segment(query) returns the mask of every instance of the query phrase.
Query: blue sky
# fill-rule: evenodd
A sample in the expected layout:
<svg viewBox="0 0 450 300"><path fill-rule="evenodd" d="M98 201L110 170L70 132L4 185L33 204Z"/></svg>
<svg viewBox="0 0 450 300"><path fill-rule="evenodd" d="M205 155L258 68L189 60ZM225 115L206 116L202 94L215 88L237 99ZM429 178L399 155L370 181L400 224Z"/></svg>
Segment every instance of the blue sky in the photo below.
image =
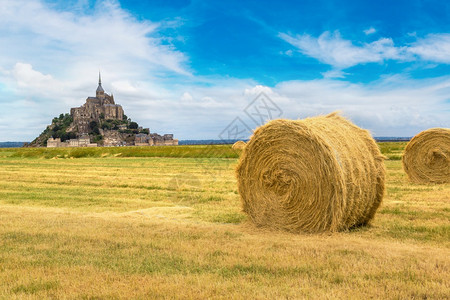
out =
<svg viewBox="0 0 450 300"><path fill-rule="evenodd" d="M253 130L257 125L243 111L262 91L282 110L281 117L295 119L328 113L337 110L360 126L370 130L374 136L411 136L430 127L450 127L450 5L445 1L137 1L116 1L0 0L0 141L15 140L30 141L43 130L53 117L83 104L85 99L95 93L98 71L102 71L105 92L114 93L116 101L123 106L127 115L152 131L160 133L173 133L180 139L215 139L237 116Z"/></svg>

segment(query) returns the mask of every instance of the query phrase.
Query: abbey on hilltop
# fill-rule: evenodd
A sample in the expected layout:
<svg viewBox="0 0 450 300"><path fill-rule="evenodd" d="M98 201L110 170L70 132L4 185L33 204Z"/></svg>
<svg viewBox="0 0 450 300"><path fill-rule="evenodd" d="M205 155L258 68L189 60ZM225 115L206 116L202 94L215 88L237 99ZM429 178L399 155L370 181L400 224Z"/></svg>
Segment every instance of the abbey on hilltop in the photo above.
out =
<svg viewBox="0 0 450 300"><path fill-rule="evenodd" d="M73 122L76 127L76 130L81 134L87 134L89 130L89 122L101 119L112 120L123 120L124 112L122 106L115 104L114 97L111 93L111 96L106 93L102 87L101 76L99 72L99 79L98 86L96 92L96 97L88 97L85 104L80 107L72 108L70 113L73 119Z"/></svg>
<svg viewBox="0 0 450 300"><path fill-rule="evenodd" d="M121 105L115 103L114 96L106 93L102 87L101 76L99 72L99 80L95 97L87 97L86 101L81 107L71 108L70 114L61 114L53 119L51 124L34 140L29 144L24 146L29 147L83 147L136 145L138 146L178 145L178 140L173 139L173 134L166 134L162 136L156 133L150 133L149 128L143 128L126 116Z"/></svg>

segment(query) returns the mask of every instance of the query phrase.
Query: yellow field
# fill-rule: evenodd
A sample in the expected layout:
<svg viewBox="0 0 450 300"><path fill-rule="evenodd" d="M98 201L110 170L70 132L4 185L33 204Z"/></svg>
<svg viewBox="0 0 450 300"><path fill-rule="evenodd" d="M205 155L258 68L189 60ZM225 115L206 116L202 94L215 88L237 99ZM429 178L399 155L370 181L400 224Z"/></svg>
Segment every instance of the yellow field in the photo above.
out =
<svg viewBox="0 0 450 300"><path fill-rule="evenodd" d="M28 298L32 299L55 298L97 299L102 298L237 298L311 298L444 299L450 297L450 185L418 185L408 183L399 160L387 160L387 193L371 227L336 234L298 235L255 228L241 212L234 174L236 158L162 158L156 157L126 158L106 155L102 158L51 159L14 157L15 150L0 151L0 299ZM396 148L390 152L394 157L400 151Z"/></svg>

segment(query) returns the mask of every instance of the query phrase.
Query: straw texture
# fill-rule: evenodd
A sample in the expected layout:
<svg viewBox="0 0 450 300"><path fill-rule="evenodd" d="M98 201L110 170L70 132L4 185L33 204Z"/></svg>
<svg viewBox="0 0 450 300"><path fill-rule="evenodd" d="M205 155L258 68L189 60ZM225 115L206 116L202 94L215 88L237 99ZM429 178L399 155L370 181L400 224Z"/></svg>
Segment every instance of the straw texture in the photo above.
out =
<svg viewBox="0 0 450 300"><path fill-rule="evenodd" d="M235 150L243 150L245 148L246 144L244 141L238 141L236 142L232 145L232 149Z"/></svg>
<svg viewBox="0 0 450 300"><path fill-rule="evenodd" d="M334 112L330 115L315 117L297 121L280 119L271 121L256 130L242 153L236 172L238 183L238 188L244 211L256 225L295 232L312 232L339 231L366 224L372 219L383 198L385 175L384 159L375 142L368 132L359 128Z"/></svg>
<svg viewBox="0 0 450 300"><path fill-rule="evenodd" d="M406 146L402 160L404 170L412 182L419 183L450 183L450 128L433 128L424 131L415 136Z"/></svg>

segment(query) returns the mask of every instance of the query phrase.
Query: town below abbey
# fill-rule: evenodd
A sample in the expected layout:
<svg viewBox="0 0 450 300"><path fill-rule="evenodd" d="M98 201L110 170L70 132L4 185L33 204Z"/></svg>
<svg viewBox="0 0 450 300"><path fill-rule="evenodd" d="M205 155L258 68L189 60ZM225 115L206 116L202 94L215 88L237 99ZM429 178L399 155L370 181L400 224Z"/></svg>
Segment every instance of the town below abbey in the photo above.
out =
<svg viewBox="0 0 450 300"><path fill-rule="evenodd" d="M149 128L143 128L126 116L121 105L115 103L114 96L106 93L102 87L101 76L99 73L99 80L95 97L87 97L86 101L81 107L71 108L70 114L63 114L53 119L51 124L34 140L29 144L25 146L30 147L77 147L118 146L145 146L178 145L178 140L173 138L173 134L168 134L160 135L156 133L150 133Z"/></svg>

